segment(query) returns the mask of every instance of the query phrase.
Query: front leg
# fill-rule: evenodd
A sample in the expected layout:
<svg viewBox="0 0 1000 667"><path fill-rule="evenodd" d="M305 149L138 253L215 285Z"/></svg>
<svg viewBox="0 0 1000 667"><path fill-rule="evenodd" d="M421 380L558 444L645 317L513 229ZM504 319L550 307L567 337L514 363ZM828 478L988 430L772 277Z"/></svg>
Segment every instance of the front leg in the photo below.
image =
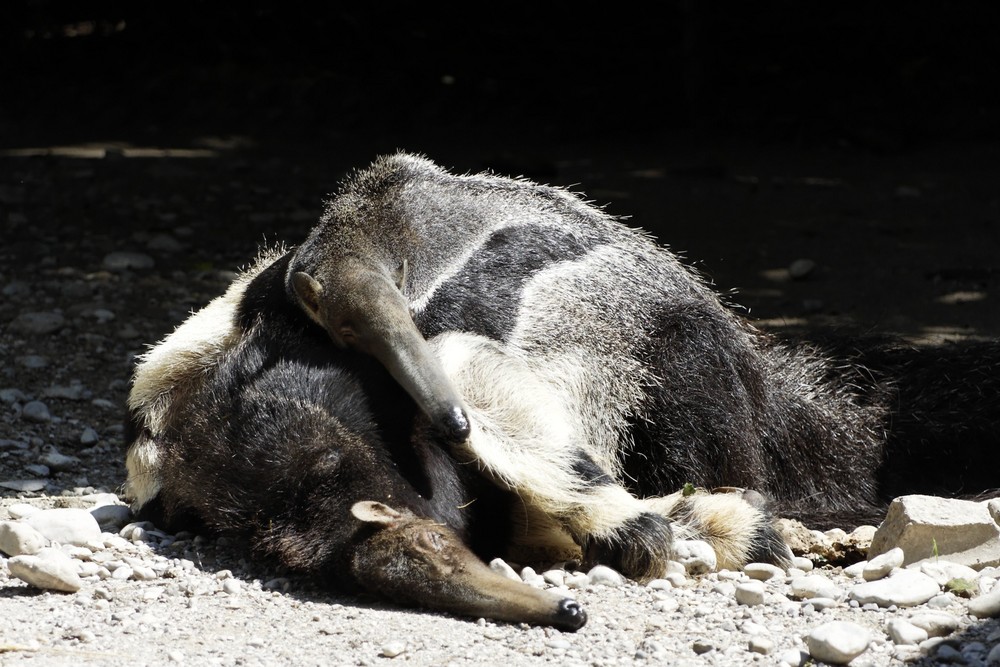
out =
<svg viewBox="0 0 1000 667"><path fill-rule="evenodd" d="M453 454L460 462L472 464L497 485L515 493L534 514L551 518L574 539L588 561L604 563L635 579L649 579L663 575L671 553L672 537L669 519L649 508L625 489L597 452L587 450L586 438L578 426L580 418L568 407L557 387L540 379L519 356L493 341L472 335L449 333L433 340L450 378L460 390L469 412L471 432L467 440L453 447Z"/></svg>

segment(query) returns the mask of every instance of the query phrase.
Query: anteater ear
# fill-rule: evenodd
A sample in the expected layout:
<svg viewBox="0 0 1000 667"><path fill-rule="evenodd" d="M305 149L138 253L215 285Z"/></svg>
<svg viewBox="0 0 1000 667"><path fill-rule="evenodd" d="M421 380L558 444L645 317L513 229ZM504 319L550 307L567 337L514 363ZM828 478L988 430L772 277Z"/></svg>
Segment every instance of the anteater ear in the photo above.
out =
<svg viewBox="0 0 1000 667"><path fill-rule="evenodd" d="M304 272L297 272L292 275L292 284L296 294L301 304L311 318L317 321L320 321L319 312L319 305L323 290L322 285L310 275Z"/></svg>
<svg viewBox="0 0 1000 667"><path fill-rule="evenodd" d="M404 515L398 511L382 503L374 501L361 501L354 504L351 509L351 512L355 518L367 523L375 523L384 526L390 526L402 519Z"/></svg>

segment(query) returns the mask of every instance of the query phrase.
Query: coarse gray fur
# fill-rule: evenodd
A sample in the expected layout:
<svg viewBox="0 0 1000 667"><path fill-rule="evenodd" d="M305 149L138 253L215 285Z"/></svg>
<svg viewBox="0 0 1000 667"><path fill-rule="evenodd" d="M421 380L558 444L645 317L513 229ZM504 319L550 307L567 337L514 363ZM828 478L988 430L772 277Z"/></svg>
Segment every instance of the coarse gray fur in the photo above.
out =
<svg viewBox="0 0 1000 667"><path fill-rule="evenodd" d="M785 344L759 331L725 305L703 280L645 234L628 227L566 190L487 174L453 175L421 157L401 153L380 159L346 181L307 240L290 254L265 258L204 317L222 325L213 333L187 323L138 366L130 402L136 434L129 451L129 484L142 506L176 484L162 474L163 455L182 445L171 439L170 405L183 412L201 379L249 335L231 312L253 305L262 321L291 303L303 319L283 335L318 323L335 342L344 325L339 313L368 317L382 307L373 294L391 300L390 326L365 329L387 350L375 355L428 417L404 428L415 451L441 442L439 416L422 397L438 395L468 418L467 437L447 438L452 458L518 499L510 516L495 520L514 523L510 549L540 548L549 555L574 551L642 579L662 574L676 535L708 538L726 566L753 560L781 561L786 555L754 494L679 494L680 487L740 487L762 492L781 514L835 520L874 515L894 493L949 485L952 492L990 489L998 462L998 344L985 344L975 351L936 351L917 356L893 343L832 348ZM947 481L900 473L909 461L935 453L966 461L966 468ZM333 298L333 318L295 281L300 273L317 282L328 300L336 285L364 296L346 310ZM284 301L279 307L260 302L258 278L283 266ZM975 392L943 383L943 368L963 369L976 384ZM357 290L359 275L377 277L376 291ZM396 347L424 349L400 364ZM377 405L384 389L360 392ZM916 390L906 376L921 378L927 390ZM390 405L381 433L393 430ZM240 448L243 443L221 440L218 448ZM950 400L936 404L927 396L945 393ZM400 342L391 332L413 328Z"/></svg>

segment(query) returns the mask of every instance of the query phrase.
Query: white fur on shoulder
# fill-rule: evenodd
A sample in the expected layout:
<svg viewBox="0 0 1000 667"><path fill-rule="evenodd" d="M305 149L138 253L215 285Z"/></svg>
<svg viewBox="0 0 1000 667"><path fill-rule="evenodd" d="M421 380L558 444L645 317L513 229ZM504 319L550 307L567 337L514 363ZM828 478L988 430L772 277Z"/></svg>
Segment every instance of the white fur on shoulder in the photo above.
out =
<svg viewBox="0 0 1000 667"><path fill-rule="evenodd" d="M154 498L160 489L158 438L166 424L167 414L178 392L196 383L217 364L223 353L238 341L241 333L235 320L237 308L250 281L286 251L282 246L262 252L251 266L241 273L223 294L189 317L171 333L142 356L135 369L127 404L135 420L138 433L126 456L127 478L123 492L135 510Z"/></svg>

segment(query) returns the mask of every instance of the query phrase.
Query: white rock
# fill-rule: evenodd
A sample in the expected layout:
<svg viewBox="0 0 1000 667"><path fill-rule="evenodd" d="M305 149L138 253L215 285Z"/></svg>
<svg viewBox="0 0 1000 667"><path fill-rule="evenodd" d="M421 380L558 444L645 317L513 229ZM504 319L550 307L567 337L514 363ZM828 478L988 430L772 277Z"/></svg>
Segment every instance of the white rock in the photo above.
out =
<svg viewBox="0 0 1000 667"><path fill-rule="evenodd" d="M802 602L803 606L808 604L812 606L815 611L823 611L827 609L835 608L840 604L836 599L825 597L817 597L803 600Z"/></svg>
<svg viewBox="0 0 1000 667"><path fill-rule="evenodd" d="M988 511L996 523L1000 525L1000 498L996 498L985 501Z"/></svg>
<svg viewBox="0 0 1000 667"><path fill-rule="evenodd" d="M670 590L674 588L673 584L669 580L663 579L653 579L646 584L646 587L655 590Z"/></svg>
<svg viewBox="0 0 1000 667"><path fill-rule="evenodd" d="M871 641L871 635L867 629L855 623L844 621L834 621L822 625L811 631L805 638L807 646L812 657L817 660L834 664L846 664L864 652L868 647Z"/></svg>
<svg viewBox="0 0 1000 667"><path fill-rule="evenodd" d="M928 638L927 632L904 619L894 618L887 623L887 633L894 643L898 645L916 645Z"/></svg>
<svg viewBox="0 0 1000 667"><path fill-rule="evenodd" d="M928 637L934 637L945 636L955 631L959 626L960 622L958 618L951 614L944 612L928 610L921 610L910 615L906 620L915 626L922 629L927 633Z"/></svg>
<svg viewBox="0 0 1000 667"><path fill-rule="evenodd" d="M794 579L790 583L791 596L799 599L818 598L816 597L839 599L843 597L843 592L838 586L825 576L818 574L814 574L803 577Z"/></svg>
<svg viewBox="0 0 1000 667"><path fill-rule="evenodd" d="M752 579L761 581L765 581L776 578L782 577L786 574L783 569L774 565L766 563L750 563L743 568L743 572Z"/></svg>
<svg viewBox="0 0 1000 667"><path fill-rule="evenodd" d="M35 555L24 555L11 558L7 562L10 573L14 576L33 586L44 589L65 592L74 592L82 588L82 581L77 572L75 561L58 549L47 547L42 549Z"/></svg>
<svg viewBox="0 0 1000 667"><path fill-rule="evenodd" d="M389 658L395 658L404 653L407 649L405 642L396 640L384 644L381 648L380 655Z"/></svg>
<svg viewBox="0 0 1000 667"><path fill-rule="evenodd" d="M242 591L242 587L239 580L230 578L223 581L222 590L229 595L239 595Z"/></svg>
<svg viewBox="0 0 1000 667"><path fill-rule="evenodd" d="M675 588L683 588L687 583L687 578L682 574L674 572L669 572L663 578L670 583Z"/></svg>
<svg viewBox="0 0 1000 667"><path fill-rule="evenodd" d="M602 565L596 565L587 574L588 579L592 585L602 585L612 587L617 587L621 586L625 583L625 579L620 573L609 567Z"/></svg>
<svg viewBox="0 0 1000 667"><path fill-rule="evenodd" d="M866 561L860 561L845 568L843 571L845 575L855 578L862 578L865 569L868 565L869 561L865 560Z"/></svg>
<svg viewBox="0 0 1000 667"><path fill-rule="evenodd" d="M559 569L553 569L543 572L542 575L543 579L549 584L553 586L560 586L564 585L566 574L565 570Z"/></svg>
<svg viewBox="0 0 1000 667"><path fill-rule="evenodd" d="M787 649L778 656L778 662L782 665L787 665L790 667L801 667L806 664L809 659L809 655L803 651L793 648L791 649Z"/></svg>
<svg viewBox="0 0 1000 667"><path fill-rule="evenodd" d="M490 569L499 574L515 581L522 582L520 577L502 558L494 558L489 564Z"/></svg>
<svg viewBox="0 0 1000 667"><path fill-rule="evenodd" d="M28 517L23 520L50 541L62 544L85 545L88 541L99 538L101 534L101 529L94 517L87 510L72 508L45 509Z"/></svg>
<svg viewBox="0 0 1000 667"><path fill-rule="evenodd" d="M763 636L753 636L749 639L748 648L751 652L767 655L773 652L774 648L774 642L770 638Z"/></svg>
<svg viewBox="0 0 1000 667"><path fill-rule="evenodd" d="M706 542L699 540L677 540L674 544L674 559L680 562L688 575L694 575L703 574L714 571L717 567L717 559L714 549Z"/></svg>
<svg viewBox="0 0 1000 667"><path fill-rule="evenodd" d="M983 567L1000 565L1000 527L991 515L986 503L919 495L897 497L890 505L886 518L876 532L868 554L870 558L886 552L895 547L902 548L905 554L904 564L909 564L937 556L978 569Z"/></svg>
<svg viewBox="0 0 1000 667"><path fill-rule="evenodd" d="M796 556L792 558L792 566L804 572L809 572L813 570L814 564L812 560L808 558L800 556Z"/></svg>
<svg viewBox="0 0 1000 667"><path fill-rule="evenodd" d="M664 575L675 574L686 575L686 569L683 564L675 560L668 560L665 567Z"/></svg>
<svg viewBox="0 0 1000 667"><path fill-rule="evenodd" d="M866 581L873 581L884 578L895 568L902 566L904 561L904 553L902 549L896 547L871 559L863 569L862 576Z"/></svg>
<svg viewBox="0 0 1000 667"><path fill-rule="evenodd" d="M964 579L971 582L976 581L980 576L980 572L969 567L961 564L939 559L938 561L930 560L921 562L919 566L920 571L934 579L939 585L943 587L950 581L954 579Z"/></svg>
<svg viewBox="0 0 1000 667"><path fill-rule="evenodd" d="M43 535L26 523L19 521L2 521L0 525L0 551L10 556L31 555L38 553L43 547L47 546L48 542Z"/></svg>
<svg viewBox="0 0 1000 667"><path fill-rule="evenodd" d="M25 503L14 503L7 507L7 511L13 519L21 519L42 510L39 507Z"/></svg>
<svg viewBox="0 0 1000 667"><path fill-rule="evenodd" d="M962 605L957 596L951 593L943 593L932 598L926 603L926 607L936 610L942 610L956 607Z"/></svg>
<svg viewBox="0 0 1000 667"><path fill-rule="evenodd" d="M969 613L978 618L992 618L1000 616L1000 587L996 587L989 593L972 599L968 602L967 607Z"/></svg>
<svg viewBox="0 0 1000 667"><path fill-rule="evenodd" d="M923 603L940 593L940 588L934 580L921 572L903 569L895 572L888 578L856 585L849 592L849 597L862 605L872 603L876 604L881 607L888 607L894 605L898 607L909 607Z"/></svg>
<svg viewBox="0 0 1000 667"><path fill-rule="evenodd" d="M740 605L753 606L763 604L765 596L765 585L760 581L751 581L739 584L735 588L735 599Z"/></svg>

